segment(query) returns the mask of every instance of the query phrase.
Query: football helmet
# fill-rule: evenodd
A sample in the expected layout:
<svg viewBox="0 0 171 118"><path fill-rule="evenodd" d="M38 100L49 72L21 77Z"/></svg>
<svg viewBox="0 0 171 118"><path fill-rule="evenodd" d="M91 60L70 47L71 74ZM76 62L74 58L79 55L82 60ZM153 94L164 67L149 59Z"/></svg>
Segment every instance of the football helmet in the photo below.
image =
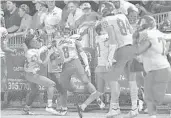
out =
<svg viewBox="0 0 171 118"><path fill-rule="evenodd" d="M114 4L111 2L102 2L100 6L98 11L103 17L107 16L112 15L115 8Z"/></svg>
<svg viewBox="0 0 171 118"><path fill-rule="evenodd" d="M66 27L62 29L60 33L63 37L69 37L71 35L72 31L70 28Z"/></svg>
<svg viewBox="0 0 171 118"><path fill-rule="evenodd" d="M144 16L139 20L138 25L138 30L141 31L147 29L152 29L156 28L156 21L155 20L152 16L146 15Z"/></svg>
<svg viewBox="0 0 171 118"><path fill-rule="evenodd" d="M128 19L130 24L136 24L138 20L138 12L134 10L130 7L129 9L128 7L128 13L127 17Z"/></svg>

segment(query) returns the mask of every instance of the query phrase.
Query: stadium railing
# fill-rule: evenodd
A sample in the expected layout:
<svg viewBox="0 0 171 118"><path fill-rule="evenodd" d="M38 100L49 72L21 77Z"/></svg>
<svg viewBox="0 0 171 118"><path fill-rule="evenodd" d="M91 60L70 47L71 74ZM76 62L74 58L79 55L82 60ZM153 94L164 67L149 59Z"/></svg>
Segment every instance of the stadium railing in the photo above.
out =
<svg viewBox="0 0 171 118"><path fill-rule="evenodd" d="M152 15L156 20L157 26L157 28L159 28L161 24L162 24L165 19L170 19L171 21L171 11L169 12L159 13Z"/></svg>

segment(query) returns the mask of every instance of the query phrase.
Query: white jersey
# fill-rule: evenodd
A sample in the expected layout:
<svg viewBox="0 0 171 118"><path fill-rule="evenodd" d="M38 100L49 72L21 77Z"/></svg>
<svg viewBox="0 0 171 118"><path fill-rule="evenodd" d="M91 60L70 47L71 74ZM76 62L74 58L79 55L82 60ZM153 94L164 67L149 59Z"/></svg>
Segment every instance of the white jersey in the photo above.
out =
<svg viewBox="0 0 171 118"><path fill-rule="evenodd" d="M142 54L142 59L144 68L146 72L153 71L153 70L157 70L170 67L170 65L165 54L166 50L167 51L166 47L166 43L165 40L162 40L159 38L163 36L161 32L157 30L153 29L155 30L146 30L142 32L140 32L140 40L149 40L151 42L151 46L147 51Z"/></svg>
<svg viewBox="0 0 171 118"><path fill-rule="evenodd" d="M98 66L105 66L108 62L109 47L109 42L108 35L99 35L101 36L96 36L96 42L98 54Z"/></svg>
<svg viewBox="0 0 171 118"><path fill-rule="evenodd" d="M40 65L42 62L40 58L40 54L46 51L48 49L46 48L48 47L44 46L39 49L28 49L25 55L26 59L27 59L26 62L24 66L24 70L27 72L38 73L36 72L40 70Z"/></svg>
<svg viewBox="0 0 171 118"><path fill-rule="evenodd" d="M118 14L114 16L109 16L105 17L102 21L102 26L103 28L107 28L108 26L112 26L113 32L115 36L112 40L114 40L109 42L114 42L118 47L119 48L120 48L126 45L131 44L133 43L132 34L132 28L127 18L124 14Z"/></svg>
<svg viewBox="0 0 171 118"><path fill-rule="evenodd" d="M78 59L79 58L78 54L78 50L83 47L80 45L81 44L77 42L79 41L71 38L61 38L57 40L57 46L61 51L64 58L64 63L70 62L70 61L74 59Z"/></svg>

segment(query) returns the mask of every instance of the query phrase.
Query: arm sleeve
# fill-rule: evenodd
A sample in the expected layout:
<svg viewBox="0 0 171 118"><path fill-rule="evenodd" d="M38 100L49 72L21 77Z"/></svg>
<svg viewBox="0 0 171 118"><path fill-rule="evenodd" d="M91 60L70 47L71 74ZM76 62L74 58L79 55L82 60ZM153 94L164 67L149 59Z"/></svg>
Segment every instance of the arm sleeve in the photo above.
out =
<svg viewBox="0 0 171 118"><path fill-rule="evenodd" d="M75 44L76 42L76 47L79 53L82 52L83 52L83 48L81 44L77 39L76 41Z"/></svg>

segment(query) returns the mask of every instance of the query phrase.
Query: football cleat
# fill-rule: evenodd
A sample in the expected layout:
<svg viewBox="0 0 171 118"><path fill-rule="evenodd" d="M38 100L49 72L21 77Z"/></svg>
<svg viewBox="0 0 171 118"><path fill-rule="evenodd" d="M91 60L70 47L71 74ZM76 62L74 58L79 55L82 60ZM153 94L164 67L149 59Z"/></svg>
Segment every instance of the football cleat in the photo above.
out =
<svg viewBox="0 0 171 118"><path fill-rule="evenodd" d="M58 113L59 111L62 116L63 116L67 115L68 109L66 108L67 109L60 108L62 109L57 109Z"/></svg>
<svg viewBox="0 0 171 118"><path fill-rule="evenodd" d="M30 112L30 106L27 106L27 105L23 108L22 113L24 115L34 115L34 113Z"/></svg>
<svg viewBox="0 0 171 118"><path fill-rule="evenodd" d="M46 109L46 111L55 115L63 116L62 115L62 113L58 111L57 111L51 107L46 107L45 111Z"/></svg>
<svg viewBox="0 0 171 118"><path fill-rule="evenodd" d="M120 116L120 109L119 108L117 109L113 109L113 108L106 114L106 118L119 118Z"/></svg>
<svg viewBox="0 0 171 118"><path fill-rule="evenodd" d="M137 117L137 116L139 113L138 108L135 109L130 111L124 118L133 118Z"/></svg>

